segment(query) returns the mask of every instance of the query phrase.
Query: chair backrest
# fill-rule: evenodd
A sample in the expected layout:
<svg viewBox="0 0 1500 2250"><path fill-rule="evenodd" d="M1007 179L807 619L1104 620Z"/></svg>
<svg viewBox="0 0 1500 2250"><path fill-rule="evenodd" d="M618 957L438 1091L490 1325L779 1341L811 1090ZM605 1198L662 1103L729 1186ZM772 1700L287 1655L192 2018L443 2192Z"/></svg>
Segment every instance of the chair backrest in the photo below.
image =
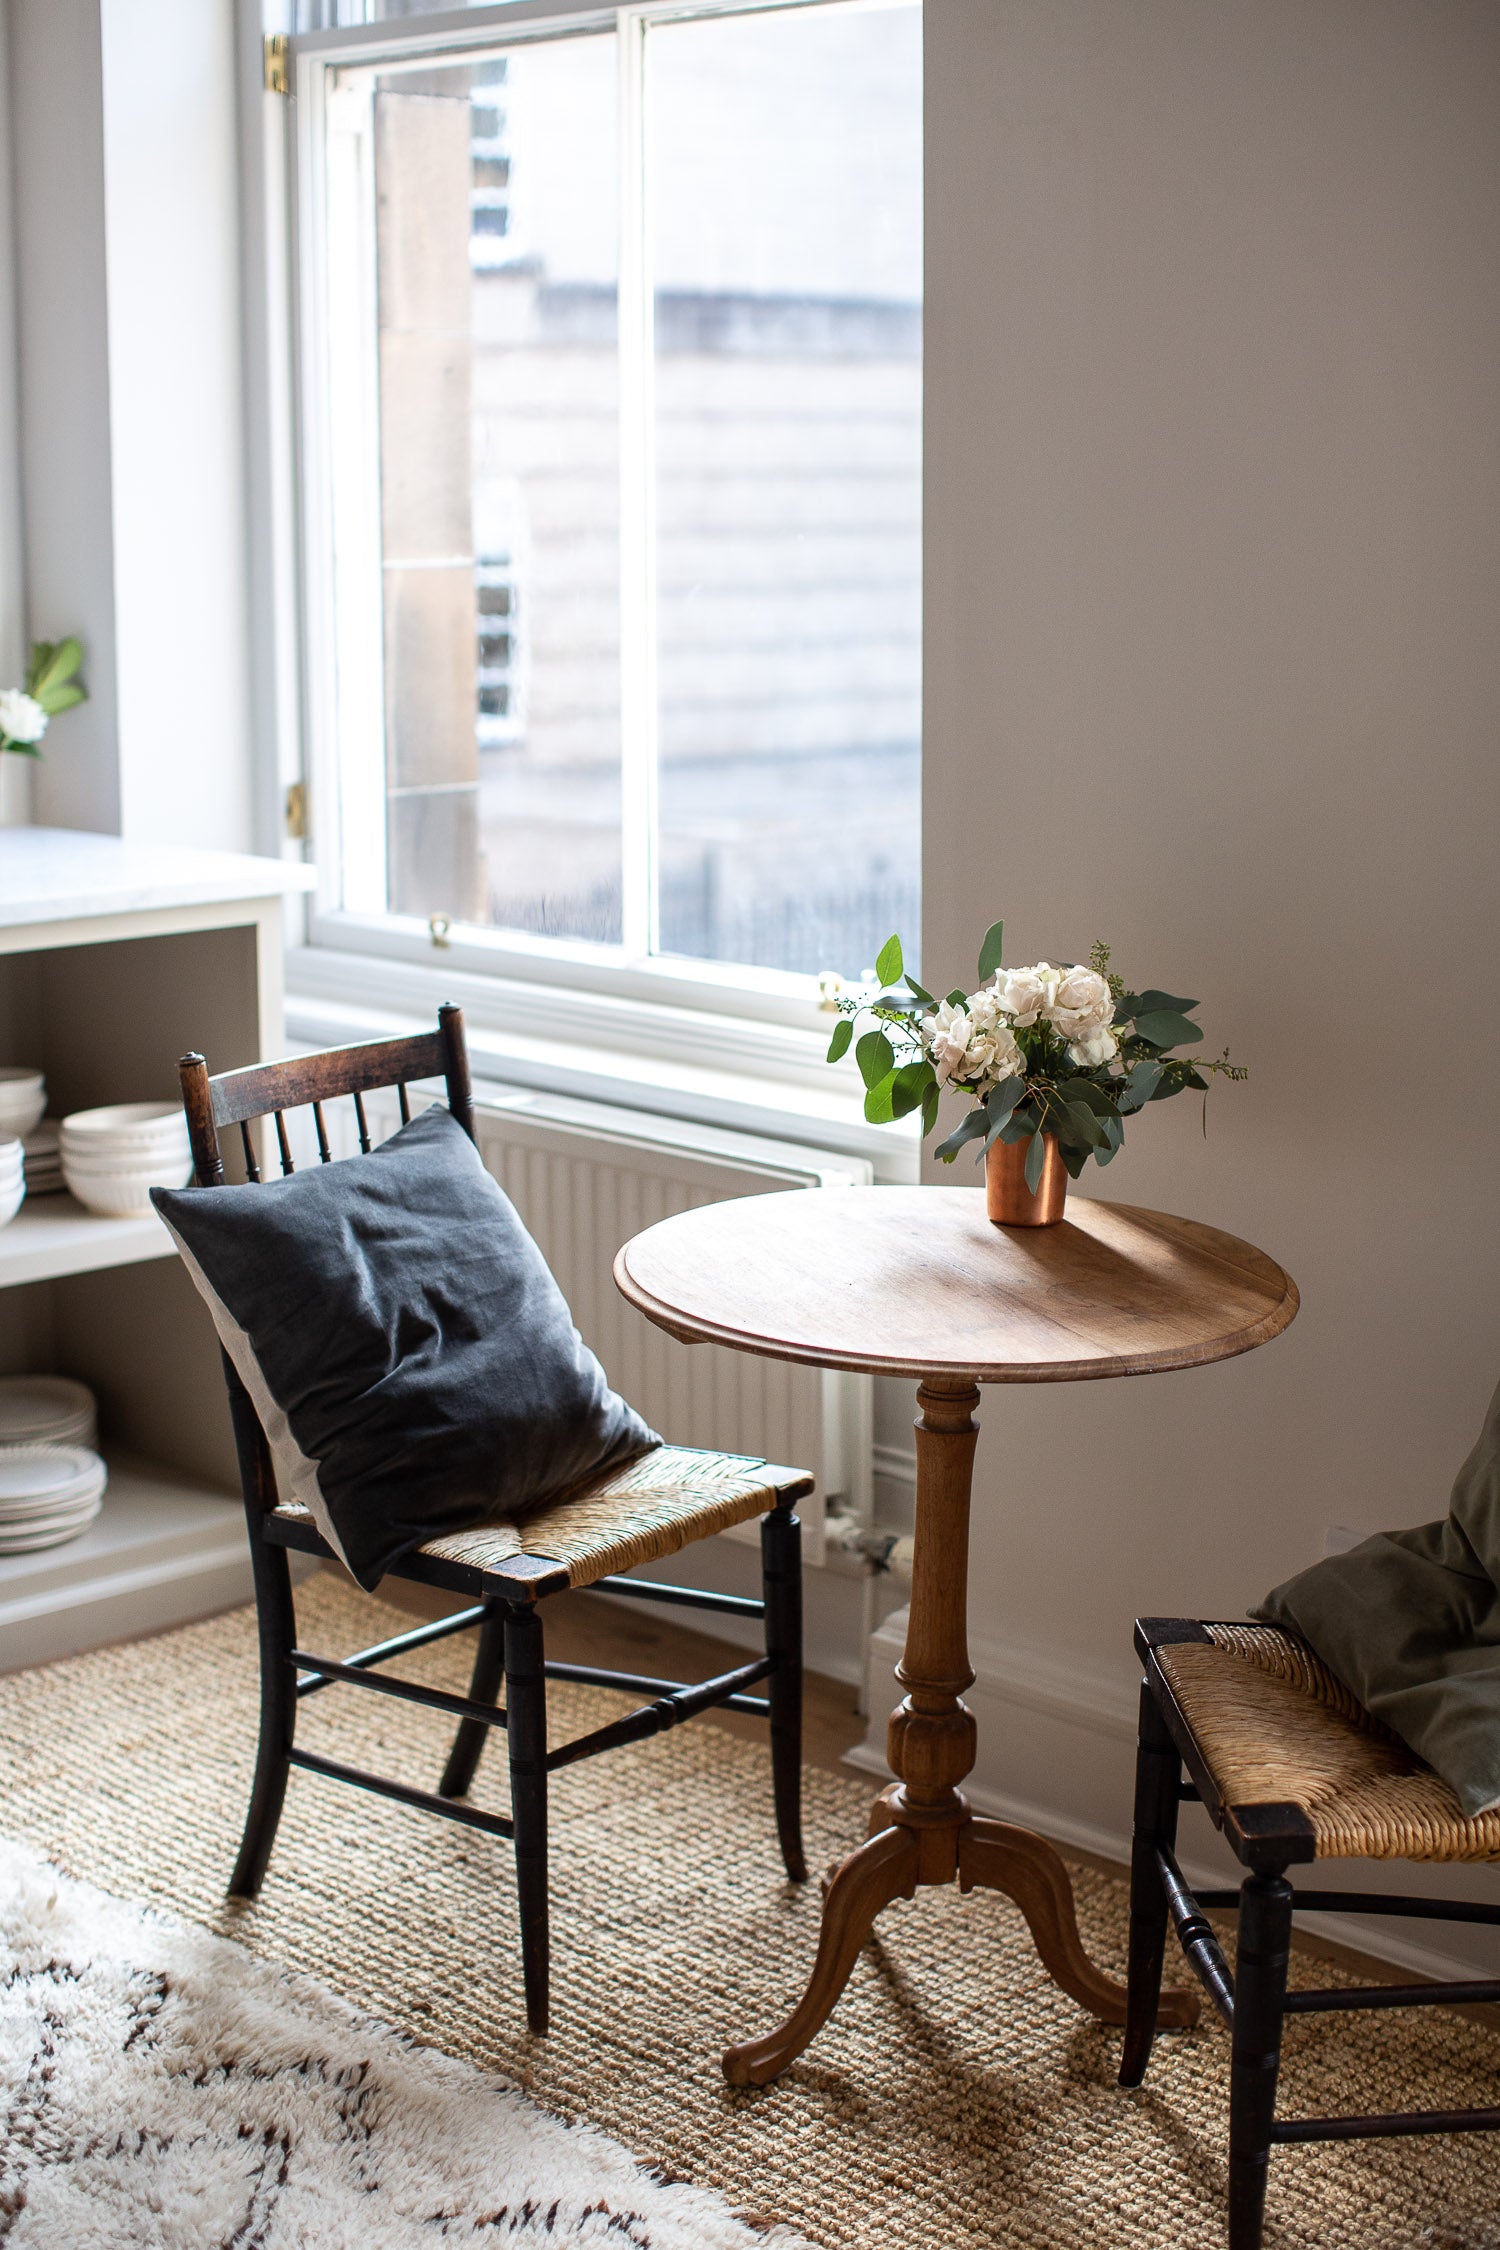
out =
<svg viewBox="0 0 1500 2250"><path fill-rule="evenodd" d="M274 1117L282 1175L295 1171L284 1119L286 1111L311 1106L321 1163L333 1160L322 1107L330 1101L352 1095L360 1149L366 1153L372 1148L362 1095L377 1089L396 1087L403 1123L409 1119L408 1084L440 1076L445 1080L449 1110L473 1140L474 1128L472 1089L461 1008L449 1002L441 1007L436 1032L363 1044L256 1065L210 1077L204 1056L193 1052L180 1059L179 1072L198 1186L227 1184L219 1137L222 1128L239 1127L248 1181L259 1183L261 1176L251 1124Z"/></svg>

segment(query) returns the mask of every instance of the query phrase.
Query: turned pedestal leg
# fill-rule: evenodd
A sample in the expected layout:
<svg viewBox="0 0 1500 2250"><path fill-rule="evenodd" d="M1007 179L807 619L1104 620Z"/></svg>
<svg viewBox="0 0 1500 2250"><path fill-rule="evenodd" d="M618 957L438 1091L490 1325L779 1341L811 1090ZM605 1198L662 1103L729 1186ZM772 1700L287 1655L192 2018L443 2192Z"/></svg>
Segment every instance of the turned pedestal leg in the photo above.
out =
<svg viewBox="0 0 1500 2250"><path fill-rule="evenodd" d="M895 1675L907 1693L890 1720L887 1756L898 1781L876 1800L869 1839L837 1868L826 1888L818 1954L805 1996L785 2023L766 2037L730 2048L722 2066L732 2084L765 2084L795 2059L827 2020L880 1908L923 1884L953 1882L1002 1890L1020 1906L1048 1972L1091 2013L1111 2024L1125 2021L1126 1988L1096 1969L1082 1950L1067 1870L1046 1840L1004 1823L974 1818L959 1785L975 1763L977 1729L961 1695L974 1679L967 1654L966 1611L968 1522L979 1388L963 1378L933 1378L919 1387L916 1435L918 1470L912 1589L906 1645ZM1162 1996L1162 2022L1191 2022L1197 2011L1191 1995Z"/></svg>

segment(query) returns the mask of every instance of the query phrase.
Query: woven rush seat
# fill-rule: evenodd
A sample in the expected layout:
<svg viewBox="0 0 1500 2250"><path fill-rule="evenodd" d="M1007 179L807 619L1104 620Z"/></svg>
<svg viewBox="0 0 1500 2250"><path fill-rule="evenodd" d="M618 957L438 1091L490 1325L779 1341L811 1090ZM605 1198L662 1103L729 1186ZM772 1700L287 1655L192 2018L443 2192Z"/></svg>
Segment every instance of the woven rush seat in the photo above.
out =
<svg viewBox="0 0 1500 2250"><path fill-rule="evenodd" d="M1367 1711L1304 1643L1274 1628L1215 1622L1206 1624L1207 1641L1164 1643L1156 1654L1224 1802L1232 1806L1296 1805L1313 1827L1314 1857L1470 1861L1500 1859L1500 1812L1466 1817L1452 1789Z"/></svg>
<svg viewBox="0 0 1500 2250"><path fill-rule="evenodd" d="M788 1486L806 1487L802 1473L752 1457L663 1445L519 1518L506 1518L425 1542L402 1559L402 1573L461 1591L475 1590L479 1578L522 1576L531 1595L590 1586L604 1576L654 1562L698 1540L766 1514ZM282 1501L267 1519L268 1534L283 1544L332 1555L303 1504Z"/></svg>

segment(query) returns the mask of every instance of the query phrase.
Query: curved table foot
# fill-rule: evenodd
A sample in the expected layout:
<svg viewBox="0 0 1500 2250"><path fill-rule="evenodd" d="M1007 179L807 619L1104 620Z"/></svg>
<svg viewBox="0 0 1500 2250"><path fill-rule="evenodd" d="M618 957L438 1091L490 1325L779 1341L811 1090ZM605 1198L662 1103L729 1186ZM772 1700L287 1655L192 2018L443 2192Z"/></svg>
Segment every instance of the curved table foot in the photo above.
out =
<svg viewBox="0 0 1500 2250"><path fill-rule="evenodd" d="M804 1995L789 2018L770 2035L729 2048L723 2058L724 2073L731 2085L765 2085L787 2067L807 2046L824 2024L841 1994L877 1914L894 1899L914 1895L919 1855L917 1837L907 1829L889 1826L872 1837L838 1867L826 1889L817 1957Z"/></svg>
<svg viewBox="0 0 1500 2250"><path fill-rule="evenodd" d="M1079 1935L1070 1879L1058 1852L1040 1835L998 1820L974 1817L959 1838L959 1883L965 1893L976 1886L1000 1891L1011 1898L1025 1916L1039 1956L1052 1979L1101 2022L1122 2026L1126 2020L1126 1986L1101 1972L1086 1955ZM1162 1992L1157 2019L1163 2027L1186 2028L1197 2022L1199 2003L1196 1994L1181 1989Z"/></svg>

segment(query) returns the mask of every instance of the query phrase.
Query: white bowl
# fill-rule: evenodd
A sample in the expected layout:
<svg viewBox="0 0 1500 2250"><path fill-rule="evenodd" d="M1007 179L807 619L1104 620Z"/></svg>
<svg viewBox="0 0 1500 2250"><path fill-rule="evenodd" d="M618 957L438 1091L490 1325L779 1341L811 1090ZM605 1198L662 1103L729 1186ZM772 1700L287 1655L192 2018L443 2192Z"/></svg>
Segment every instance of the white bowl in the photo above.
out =
<svg viewBox="0 0 1500 2250"><path fill-rule="evenodd" d="M61 1145L100 1147L156 1146L163 1141L186 1137L186 1119L180 1106L174 1103L135 1103L114 1105L72 1113L60 1121L59 1134Z"/></svg>
<svg viewBox="0 0 1500 2250"><path fill-rule="evenodd" d="M149 1214L151 1208L149 1191L152 1187L183 1188L192 1174L191 1155L185 1151L131 1164L122 1161L111 1164L83 1165L75 1163L65 1149L63 1157L63 1173L68 1189L82 1205L100 1215L127 1217Z"/></svg>
<svg viewBox="0 0 1500 2250"><path fill-rule="evenodd" d="M33 1130L45 1113L46 1097L44 1074L21 1066L0 1066L0 1137L25 1134Z"/></svg>
<svg viewBox="0 0 1500 2250"><path fill-rule="evenodd" d="M25 1195L24 1179L0 1179L0 1227L8 1224L20 1209Z"/></svg>

